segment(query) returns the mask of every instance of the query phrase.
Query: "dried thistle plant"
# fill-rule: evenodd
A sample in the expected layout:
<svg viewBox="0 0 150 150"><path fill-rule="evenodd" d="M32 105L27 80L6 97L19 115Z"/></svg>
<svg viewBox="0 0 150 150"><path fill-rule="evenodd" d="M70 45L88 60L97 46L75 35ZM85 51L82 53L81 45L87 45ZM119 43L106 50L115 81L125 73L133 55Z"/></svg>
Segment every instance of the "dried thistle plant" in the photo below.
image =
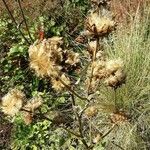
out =
<svg viewBox="0 0 150 150"><path fill-rule="evenodd" d="M74 52L70 50L62 50L62 48L60 46L63 44L62 37L53 37L46 40L45 38L43 41L37 42L30 46L29 50L30 66L31 69L34 69L37 75L42 77L46 77L46 76L51 78L52 87L57 91L61 91L65 86L61 81L65 82L66 85L70 85L71 83L71 81L67 75L65 75L65 72L70 71L67 69L71 69L74 68L80 63L79 54Z"/></svg>
<svg viewBox="0 0 150 150"><path fill-rule="evenodd" d="M65 130L83 143L85 149L93 149L96 144L103 142L103 138L107 141L106 145L106 149L134 149L139 140L142 139L138 134L138 126L132 117L132 110L126 104L132 93L133 92L127 94L126 87L122 87L126 80L125 68L127 61L123 61L124 59L117 58L113 59L105 55L105 49L102 49L104 42L104 37L112 32L115 26L115 22L108 16L100 13L106 8L101 11L102 7L98 6L95 10L92 9L85 22L85 30L84 35L86 35L88 39L87 48L89 57L89 65L84 76L87 76L80 82L84 82L84 86L82 88L83 93L79 90L72 80L69 75L69 71L74 69L79 66L80 63L79 54L69 50L63 49L63 44L62 37L54 37L35 42L29 49L30 68L34 70L37 75L43 78L45 77L49 77L53 88L57 91L62 92L64 89L68 91L68 101L71 101L71 111L70 115L72 115L70 121L63 112L58 112L54 119L50 119L48 115L36 113L40 119L46 119L54 123L56 126ZM39 108L42 104L42 98L35 98L29 101L23 106L20 100L19 109L14 108L13 113L5 110L4 112L9 115L13 114L14 116L23 107L23 119L27 125L31 123L34 115L36 115L35 110ZM101 5L108 3L105 1L98 1L92 0L92 2ZM118 93L122 88L125 95L121 96ZM4 111L4 101L2 101L3 109ZM123 101L125 96L127 101ZM67 127L66 123L67 121L69 125ZM141 93L142 97L146 96ZM137 82L143 81L141 79ZM106 13L109 10L105 10ZM141 110L141 104L139 108ZM10 98L8 101L11 102Z"/></svg>

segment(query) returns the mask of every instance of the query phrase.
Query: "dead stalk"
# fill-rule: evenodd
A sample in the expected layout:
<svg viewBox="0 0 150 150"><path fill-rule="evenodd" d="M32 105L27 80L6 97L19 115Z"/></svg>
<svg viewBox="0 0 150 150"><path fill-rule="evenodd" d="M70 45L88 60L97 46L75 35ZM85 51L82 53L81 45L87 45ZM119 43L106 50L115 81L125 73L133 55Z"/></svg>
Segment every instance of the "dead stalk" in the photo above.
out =
<svg viewBox="0 0 150 150"><path fill-rule="evenodd" d="M100 44L99 46L99 41L100 39L98 35L96 38L96 48L94 52L93 53L91 65L93 64L93 63L96 59L96 54L99 49ZM91 76L90 74L90 79L87 91L87 95L90 95L91 81L92 83L93 74L94 68L92 65Z"/></svg>
<svg viewBox="0 0 150 150"><path fill-rule="evenodd" d="M66 84L64 83L66 82L62 81L58 76L59 81L63 84L68 91L80 99L83 100L90 101L86 98L81 96L77 93L69 86Z"/></svg>
<svg viewBox="0 0 150 150"><path fill-rule="evenodd" d="M79 115L78 112L77 113L75 109L74 111L75 103L75 99L73 94L71 94L72 104L73 109L79 125L79 131L82 143L84 144L87 149L89 149L89 147L85 139L84 140L83 127L82 120L82 116Z"/></svg>

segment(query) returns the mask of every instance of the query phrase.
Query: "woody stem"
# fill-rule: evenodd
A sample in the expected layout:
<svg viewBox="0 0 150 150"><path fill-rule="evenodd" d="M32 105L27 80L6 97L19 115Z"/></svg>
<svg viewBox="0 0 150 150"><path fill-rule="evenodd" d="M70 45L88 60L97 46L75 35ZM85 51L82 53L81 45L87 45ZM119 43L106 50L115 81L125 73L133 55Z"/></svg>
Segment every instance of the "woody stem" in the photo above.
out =
<svg viewBox="0 0 150 150"><path fill-rule="evenodd" d="M58 77L59 81L63 84L68 91L80 99L83 100L90 101L86 98L81 96L77 93L68 85L62 80L60 79L62 78Z"/></svg>
<svg viewBox="0 0 150 150"><path fill-rule="evenodd" d="M93 53L91 65L93 64L93 63L96 59L96 54L99 49L100 44L99 46L99 40L100 40L99 36L97 36L96 41L96 48ZM90 93L91 83L93 78L93 74L94 68L92 65L91 76L90 74L90 79L88 87L87 94L88 96Z"/></svg>

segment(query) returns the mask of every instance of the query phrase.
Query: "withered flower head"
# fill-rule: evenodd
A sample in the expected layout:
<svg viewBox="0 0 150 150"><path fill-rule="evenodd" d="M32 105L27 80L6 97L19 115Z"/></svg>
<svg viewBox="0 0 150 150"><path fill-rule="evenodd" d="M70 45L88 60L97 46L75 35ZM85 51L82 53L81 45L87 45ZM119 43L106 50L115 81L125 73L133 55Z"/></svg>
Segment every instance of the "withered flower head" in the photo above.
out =
<svg viewBox="0 0 150 150"><path fill-rule="evenodd" d="M97 113L98 111L96 106L92 106L88 107L85 111L85 115L89 118L94 117Z"/></svg>
<svg viewBox="0 0 150 150"><path fill-rule="evenodd" d="M118 70L122 70L124 66L123 61L120 59L115 59L117 60L113 60L107 61L106 65L106 69L108 74L111 74L117 71Z"/></svg>
<svg viewBox="0 0 150 150"><path fill-rule="evenodd" d="M112 75L111 76L107 78L104 82L105 84L111 87L117 87L118 83L117 77Z"/></svg>
<svg viewBox="0 0 150 150"><path fill-rule="evenodd" d="M106 75L105 62L106 61L95 61L95 63L94 61L92 65L93 69L93 76L99 79L101 79L105 77Z"/></svg>
<svg viewBox="0 0 150 150"><path fill-rule="evenodd" d="M96 40L94 41L90 41L88 44L88 50L90 54L92 54L96 51L97 47L97 41Z"/></svg>
<svg viewBox="0 0 150 150"><path fill-rule="evenodd" d="M18 113L21 108L22 108L23 102L25 96L24 93L23 93L17 89L13 89L9 91L2 99L2 105L1 103L2 107L1 105L2 110L6 115L13 116Z"/></svg>
<svg viewBox="0 0 150 150"><path fill-rule="evenodd" d="M26 125L27 125L31 124L33 119L33 115L31 113L27 112L24 111L23 114L23 119Z"/></svg>
<svg viewBox="0 0 150 150"><path fill-rule="evenodd" d="M35 97L28 101L27 103L23 108L28 111L34 112L34 110L35 110L41 106L42 105L42 101L43 101L41 97L39 96L37 97Z"/></svg>
<svg viewBox="0 0 150 150"><path fill-rule="evenodd" d="M117 112L119 113L113 113L111 114L110 119L111 119L112 123L119 124L123 123L124 122L128 121L128 119L125 113L121 112Z"/></svg>
<svg viewBox="0 0 150 150"><path fill-rule="evenodd" d="M67 59L66 58L65 63L73 66L77 66L75 65L80 62L79 55L79 54L72 51L66 51L66 53L67 57L66 55Z"/></svg>
<svg viewBox="0 0 150 150"><path fill-rule="evenodd" d="M92 12L87 18L85 25L85 27L91 34L92 35L97 35L102 36L109 33L114 29L115 24L116 23L109 18L109 17L102 16L96 12Z"/></svg>
<svg viewBox="0 0 150 150"><path fill-rule="evenodd" d="M33 119L33 115L34 111L42 105L42 101L43 101L41 97L39 96L37 97L35 97L28 101L27 103L23 108L24 110L22 116L23 114L23 119L26 125L27 125L31 124Z"/></svg>
<svg viewBox="0 0 150 150"><path fill-rule="evenodd" d="M65 87L60 80L56 78L52 78L51 80L52 86L56 91L62 91ZM60 78L66 85L70 85L71 83L70 79L68 77L67 78L65 74L62 74Z"/></svg>
<svg viewBox="0 0 150 150"><path fill-rule="evenodd" d="M54 37L47 40L45 39L39 43L36 42L32 45L30 47L28 51L29 53L30 63L30 67L35 70L35 71L37 75L42 77L46 76L50 76L50 75L54 76L58 75L58 71L60 70L60 66L58 66L58 62L62 61L62 50L59 46L61 43L62 45L62 38L58 37Z"/></svg>
<svg viewBox="0 0 150 150"><path fill-rule="evenodd" d="M109 86L114 88L118 87L124 83L125 83L126 76L124 72L122 70L118 70L113 74L115 75L110 75L105 81L105 83Z"/></svg>

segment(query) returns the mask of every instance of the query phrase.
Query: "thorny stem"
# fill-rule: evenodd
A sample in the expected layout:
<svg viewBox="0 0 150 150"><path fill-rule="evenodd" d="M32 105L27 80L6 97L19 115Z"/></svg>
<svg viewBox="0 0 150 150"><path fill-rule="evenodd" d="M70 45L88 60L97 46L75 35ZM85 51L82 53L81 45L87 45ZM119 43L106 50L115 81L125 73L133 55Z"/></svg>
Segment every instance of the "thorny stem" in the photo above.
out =
<svg viewBox="0 0 150 150"><path fill-rule="evenodd" d="M80 113L80 117L82 117L82 115L83 115L85 111L88 107L90 104L90 102L88 102L85 106Z"/></svg>
<svg viewBox="0 0 150 150"><path fill-rule="evenodd" d="M32 42L33 42L33 40L30 33L29 28L27 24L27 22L22 8L20 0L18 0L18 2L21 12L25 25L29 36Z"/></svg>
<svg viewBox="0 0 150 150"><path fill-rule="evenodd" d="M79 124L79 131L82 143L84 144L87 149L89 149L89 147L85 139L84 140L83 129L82 120L82 116L79 115L76 111L76 109L75 111L73 107L73 109ZM72 103L72 107L76 106L75 105L75 101L74 96L75 95L71 94Z"/></svg>
<svg viewBox="0 0 150 150"><path fill-rule="evenodd" d="M111 128L104 134L101 136L101 139L103 139L113 130L116 125L117 124L113 124Z"/></svg>
<svg viewBox="0 0 150 150"><path fill-rule="evenodd" d="M89 99L81 96L73 90L72 89L72 88L65 83L65 82L60 79L60 77L58 77L59 81L65 86L68 91L80 99L83 100L89 101Z"/></svg>
<svg viewBox="0 0 150 150"><path fill-rule="evenodd" d="M72 131L63 126L64 127L60 127L65 130L69 133L77 137L77 138L81 138L81 136L79 134L75 133Z"/></svg>
<svg viewBox="0 0 150 150"><path fill-rule="evenodd" d="M100 39L98 35L96 38L96 48L94 52L93 53L91 65L93 64L93 63L96 59L96 54L99 49L100 44L99 46L99 41ZM94 67L92 66L91 74L89 83L87 91L87 95L91 94L90 93L91 84L93 77L93 75Z"/></svg>
<svg viewBox="0 0 150 150"><path fill-rule="evenodd" d="M111 141L113 144L122 150L126 150L119 145L115 143L113 142L115 141Z"/></svg>
<svg viewBox="0 0 150 150"><path fill-rule="evenodd" d="M11 18L14 23L16 28L20 33L26 42L30 45L30 43L24 35L23 33L18 26L16 21L11 12L6 2L4 1L6 0L2 0Z"/></svg>
<svg viewBox="0 0 150 150"><path fill-rule="evenodd" d="M80 77L75 84L76 85L78 85L82 79L86 72L90 64L91 63L88 63L80 74L79 77L80 75Z"/></svg>
<svg viewBox="0 0 150 150"><path fill-rule="evenodd" d="M83 144L84 144L87 149L89 149L89 147L87 143L84 138L83 132L82 119L78 114L79 129L80 135L82 139L81 140Z"/></svg>

